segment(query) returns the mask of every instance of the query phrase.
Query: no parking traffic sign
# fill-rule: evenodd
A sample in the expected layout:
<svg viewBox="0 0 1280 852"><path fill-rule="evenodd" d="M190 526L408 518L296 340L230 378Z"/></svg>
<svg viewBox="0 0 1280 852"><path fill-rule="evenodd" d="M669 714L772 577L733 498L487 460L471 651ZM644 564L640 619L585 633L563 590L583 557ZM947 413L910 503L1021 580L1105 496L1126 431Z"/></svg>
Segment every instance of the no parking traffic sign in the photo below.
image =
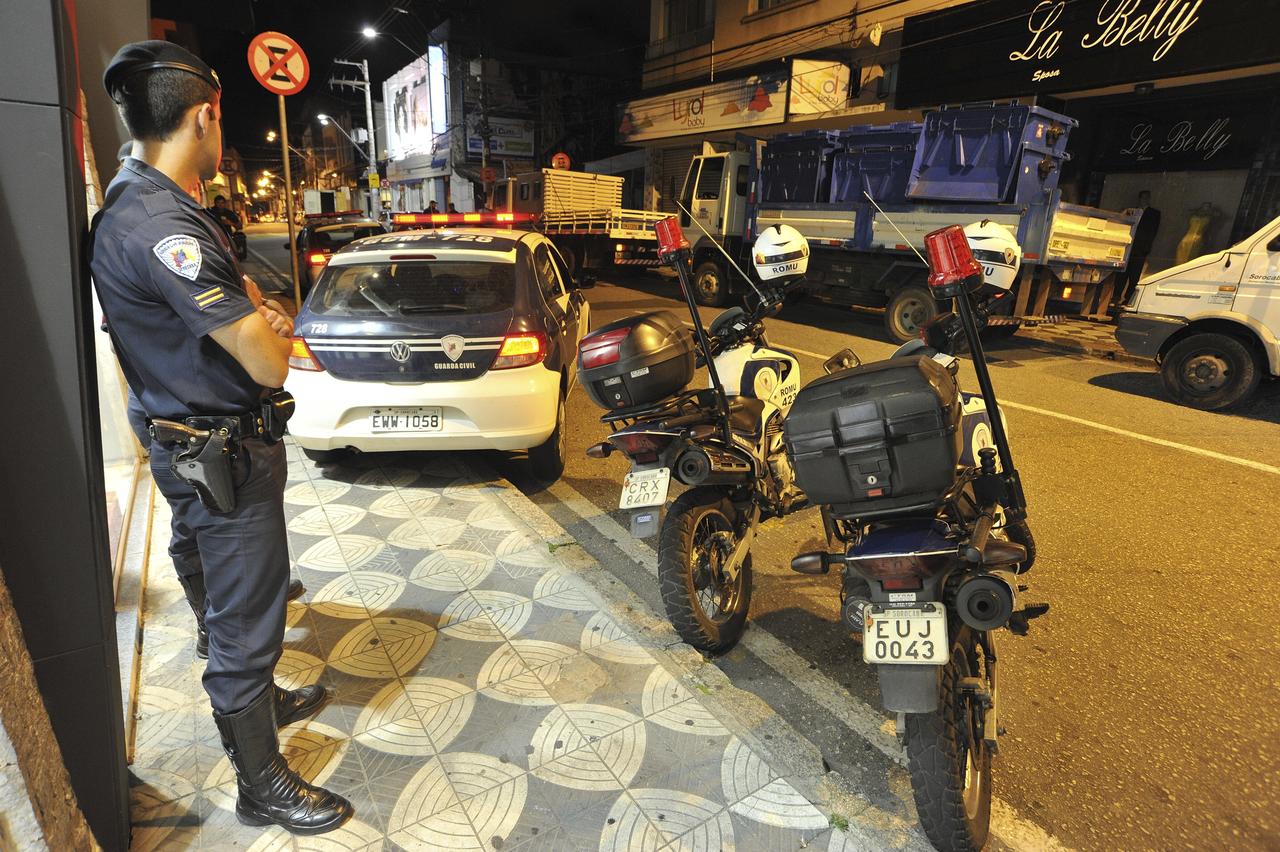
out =
<svg viewBox="0 0 1280 852"><path fill-rule="evenodd" d="M309 80L310 69L308 60L298 43L288 36L278 32L269 31L257 35L251 42L248 49L248 62L255 79L271 93L284 96L295 94L303 89Z"/></svg>

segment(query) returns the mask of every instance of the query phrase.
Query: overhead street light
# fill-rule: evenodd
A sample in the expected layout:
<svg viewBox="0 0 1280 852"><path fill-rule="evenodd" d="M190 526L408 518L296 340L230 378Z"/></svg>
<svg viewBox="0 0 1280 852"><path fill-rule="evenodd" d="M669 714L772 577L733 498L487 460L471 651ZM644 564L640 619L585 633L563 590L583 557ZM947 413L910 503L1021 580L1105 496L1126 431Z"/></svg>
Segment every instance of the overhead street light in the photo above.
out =
<svg viewBox="0 0 1280 852"><path fill-rule="evenodd" d="M423 54L415 50L395 35L390 33L381 33L371 26L364 26L361 31L362 35L367 39L373 39L383 35L387 36L398 43L416 59Z"/></svg>
<svg viewBox="0 0 1280 852"><path fill-rule="evenodd" d="M352 144L359 154L371 163L369 154L364 151L356 140L339 124L328 115L324 113L319 113L316 117L323 127L331 124L345 136Z"/></svg>
<svg viewBox="0 0 1280 852"><path fill-rule="evenodd" d="M274 142L277 140L278 136L277 132L274 130L269 130L266 136L266 140L269 142Z"/></svg>

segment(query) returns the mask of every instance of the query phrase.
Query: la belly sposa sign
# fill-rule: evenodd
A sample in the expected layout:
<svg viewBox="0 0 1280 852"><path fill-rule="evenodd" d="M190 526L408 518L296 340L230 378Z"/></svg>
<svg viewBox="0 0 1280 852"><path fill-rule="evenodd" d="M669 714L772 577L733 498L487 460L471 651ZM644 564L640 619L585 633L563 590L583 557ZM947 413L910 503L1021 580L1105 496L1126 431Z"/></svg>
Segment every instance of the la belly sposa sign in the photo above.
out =
<svg viewBox="0 0 1280 852"><path fill-rule="evenodd" d="M1146 44L1152 48L1150 59L1153 64L1158 63L1165 57L1183 35L1200 21L1198 13L1204 0L1100 0L1096 17L1079 36L1079 49L1087 51ZM1026 20L1028 40L1024 46L1007 54L1009 61L1028 63L1037 67L1031 73L1032 82L1038 82L1061 75L1061 68L1053 66L1054 57L1058 55L1065 34L1063 16L1068 4L1066 0L1042 0L1033 7Z"/></svg>
<svg viewBox="0 0 1280 852"><path fill-rule="evenodd" d="M905 19L896 105L903 107L1045 93L1077 91L1280 61L1280 39L1273 34L1280 20L1280 4L1275 0L981 0Z"/></svg>

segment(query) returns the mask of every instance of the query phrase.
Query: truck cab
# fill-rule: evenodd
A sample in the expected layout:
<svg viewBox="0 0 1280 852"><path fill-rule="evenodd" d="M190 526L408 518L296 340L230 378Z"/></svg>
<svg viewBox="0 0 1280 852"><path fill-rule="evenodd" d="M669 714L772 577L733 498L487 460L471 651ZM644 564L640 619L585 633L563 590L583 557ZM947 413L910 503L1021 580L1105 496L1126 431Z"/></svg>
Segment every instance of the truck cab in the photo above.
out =
<svg viewBox="0 0 1280 852"><path fill-rule="evenodd" d="M731 291L717 243L734 256L741 256L740 248L745 229L750 188L750 155L743 151L716 152L708 145L704 145L704 152L692 159L679 198L679 219L684 232L693 242L694 285L696 298L701 304L719 306L725 304Z"/></svg>
<svg viewBox="0 0 1280 852"><path fill-rule="evenodd" d="M1205 255L1142 279L1120 318L1116 338L1129 353L1156 359L1160 366L1162 382L1169 396L1179 403L1204 410L1220 410L1236 404L1250 396L1263 377L1280 375L1280 216L1233 247Z"/></svg>

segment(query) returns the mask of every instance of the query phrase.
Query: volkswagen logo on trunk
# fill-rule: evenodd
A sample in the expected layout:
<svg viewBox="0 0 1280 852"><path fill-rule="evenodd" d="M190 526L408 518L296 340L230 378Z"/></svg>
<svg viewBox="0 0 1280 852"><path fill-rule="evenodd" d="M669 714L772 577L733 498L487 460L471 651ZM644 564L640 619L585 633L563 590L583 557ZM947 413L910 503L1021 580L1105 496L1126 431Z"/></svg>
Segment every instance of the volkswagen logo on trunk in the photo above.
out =
<svg viewBox="0 0 1280 852"><path fill-rule="evenodd" d="M395 361L399 363L404 363L408 361L411 355L411 350L408 344L402 341L397 341L390 346L390 357Z"/></svg>
<svg viewBox="0 0 1280 852"><path fill-rule="evenodd" d="M457 362L465 348L466 341L463 337L456 335L448 335L441 339L442 350L447 357L453 362Z"/></svg>

